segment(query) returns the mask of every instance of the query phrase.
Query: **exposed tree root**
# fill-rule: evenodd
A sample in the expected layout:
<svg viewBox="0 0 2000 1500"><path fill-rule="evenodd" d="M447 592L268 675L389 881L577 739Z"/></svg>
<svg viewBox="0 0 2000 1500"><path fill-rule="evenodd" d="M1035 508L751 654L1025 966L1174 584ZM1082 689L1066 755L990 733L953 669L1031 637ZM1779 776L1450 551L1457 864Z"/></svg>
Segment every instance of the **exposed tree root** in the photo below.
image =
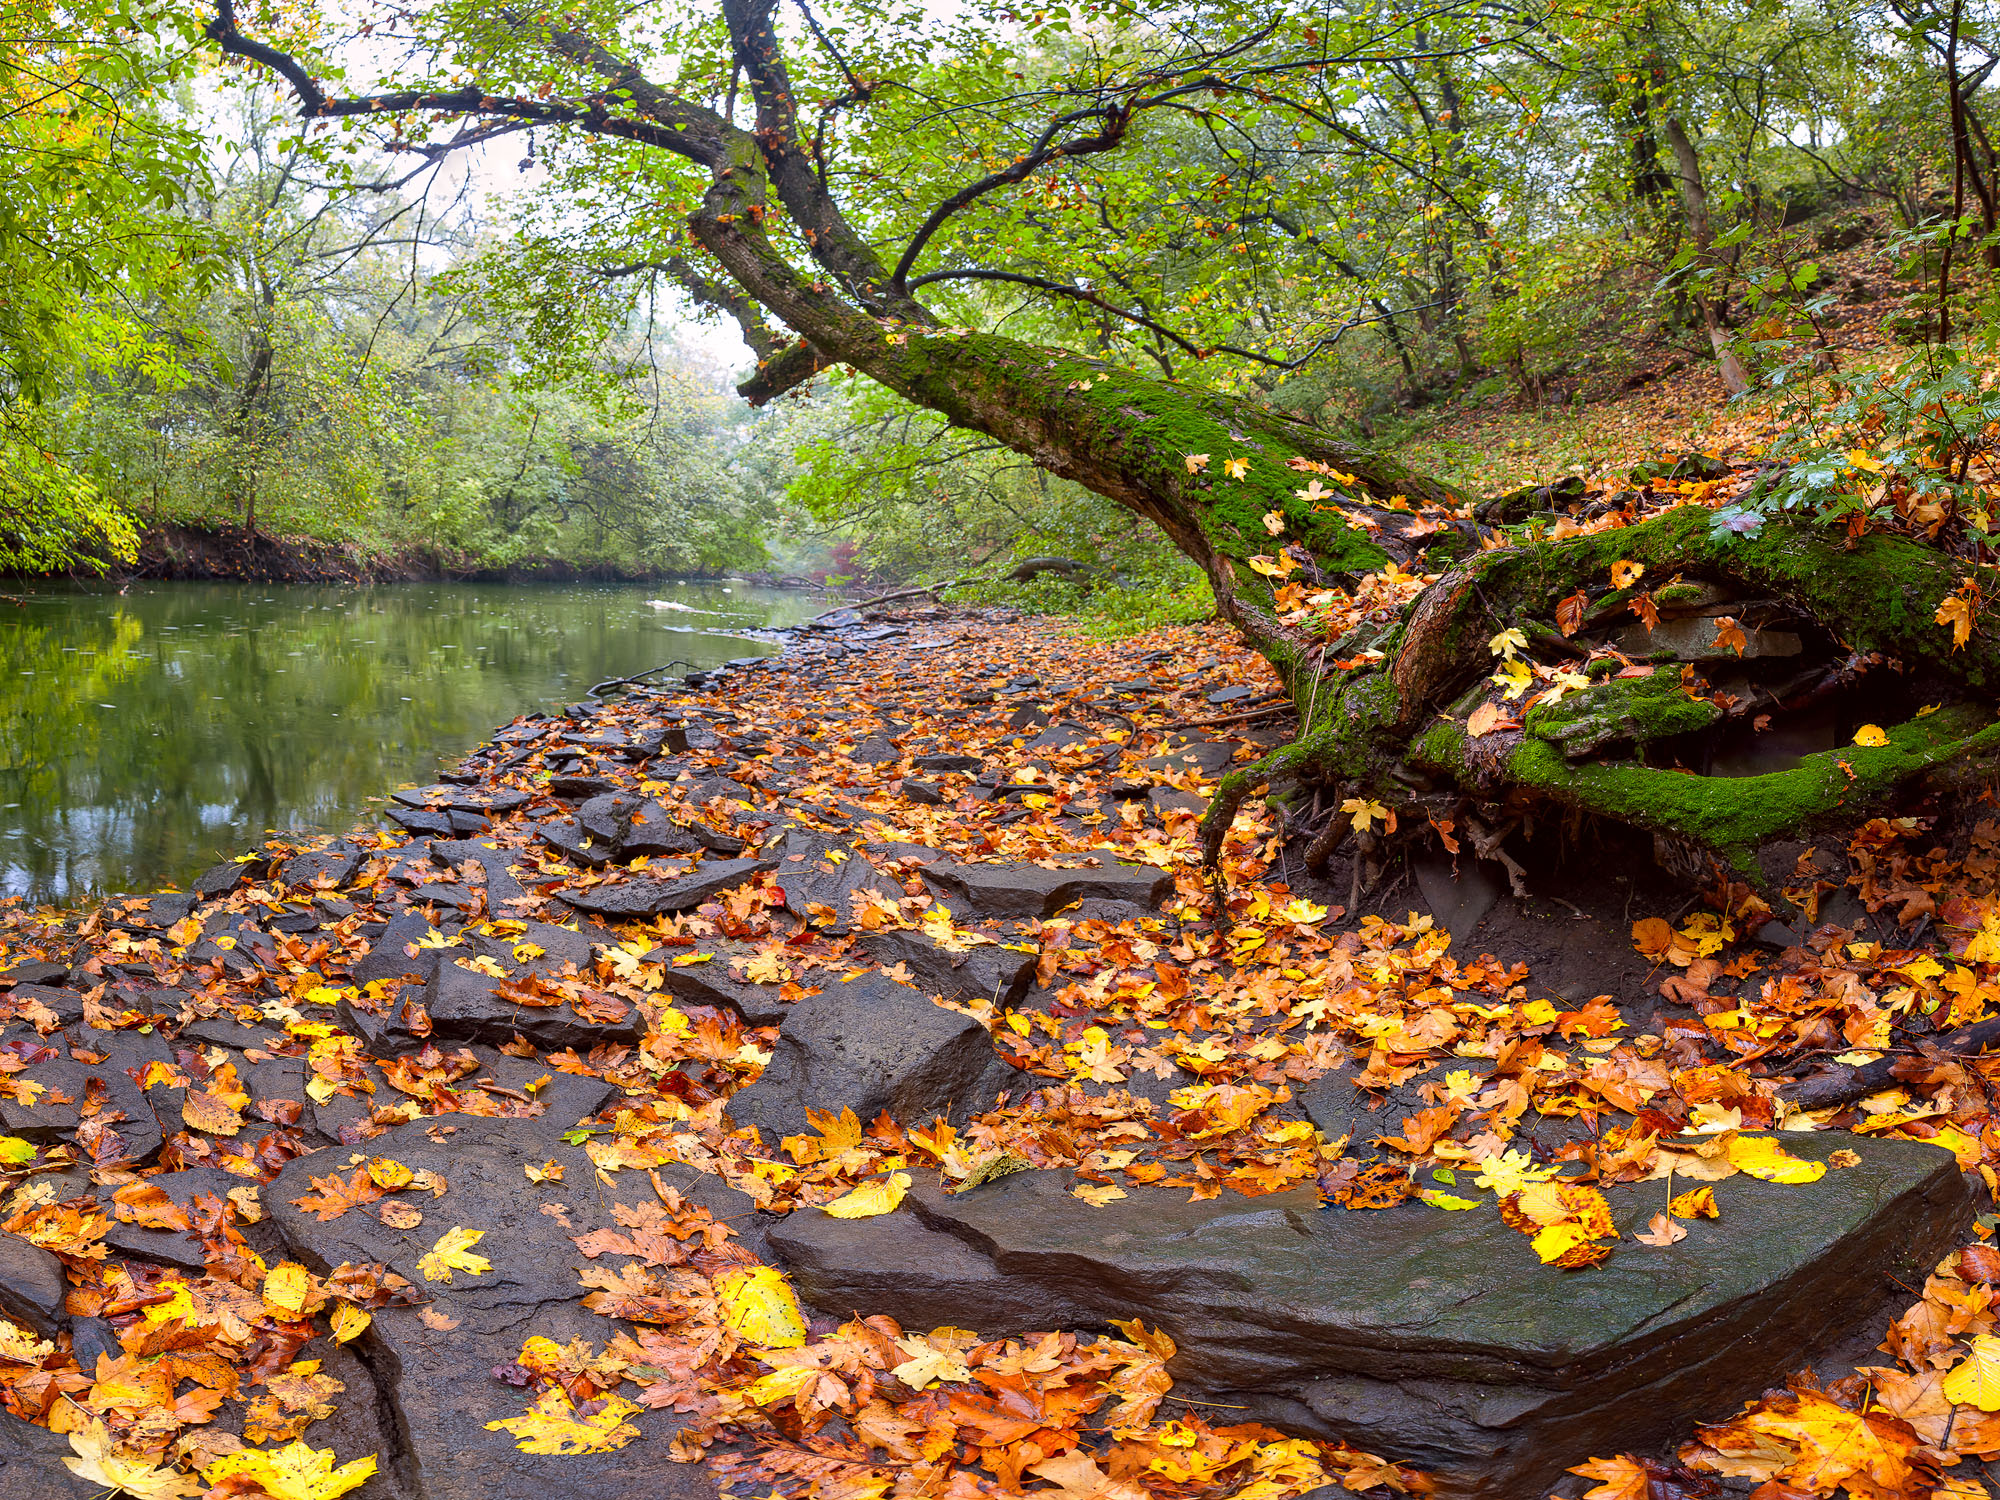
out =
<svg viewBox="0 0 2000 1500"><path fill-rule="evenodd" d="M1355 797L1393 811L1406 831L1454 815L1479 857L1501 864L1518 893L1526 876L1503 841L1537 805L1625 824L1709 857L1737 878L1764 886L1753 856L1759 845L1868 816L1911 794L1981 780L2000 764L2000 730L1992 708L2000 683L2000 636L1978 619L1961 650L1935 612L1969 578L1976 597L2000 595L2000 575L1899 537L1775 521L1748 538L1713 529L1709 510L1688 505L1626 529L1477 553L1441 576L1391 621L1373 621L1324 646L1298 651L1296 637L1270 647L1304 720L1298 738L1222 782L1201 825L1204 858L1218 860L1229 825L1253 790L1331 792L1335 808ZM1818 724L1824 748L1773 758L1771 770L1756 771L1758 734L1797 723ZM1305 847L1308 868L1322 869L1354 822L1337 811Z"/></svg>

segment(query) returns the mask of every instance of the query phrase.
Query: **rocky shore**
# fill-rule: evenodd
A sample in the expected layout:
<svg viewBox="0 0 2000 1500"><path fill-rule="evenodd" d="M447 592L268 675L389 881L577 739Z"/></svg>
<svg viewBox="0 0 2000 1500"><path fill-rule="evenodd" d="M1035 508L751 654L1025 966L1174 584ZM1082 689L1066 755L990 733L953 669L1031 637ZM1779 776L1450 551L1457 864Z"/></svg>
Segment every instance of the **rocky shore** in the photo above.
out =
<svg viewBox="0 0 2000 1500"><path fill-rule="evenodd" d="M1210 630L1095 647L1010 617L922 610L797 632L783 655L509 724L436 785L395 792L384 827L224 862L184 892L117 899L90 913L9 913L0 1005L0 1500L101 1493L123 1471L147 1494L279 1494L257 1455L311 1450L362 1500L613 1499L743 1493L1164 1495L1541 1494L1587 1457L1669 1444L1852 1338L1965 1238L1973 1192L1950 1149L1848 1129L1852 1111L1782 1140L1783 1171L1717 1166L1719 1144L1770 1140L1772 1101L1717 1074L1711 1099L1682 1084L1707 1007L1634 948L1627 911L1670 898L1645 875L1549 874L1559 905L1515 898L1471 859L1422 862L1351 914L1344 866L1323 886L1286 863L1268 812L1241 816L1216 886L1199 869L1194 822L1216 777L1282 739L1289 717L1262 665ZM1530 1242L1550 1179L1602 1187L1610 1258L1557 1265ZM1653 1248L1673 1163L1712 1188L1716 1213Z"/></svg>

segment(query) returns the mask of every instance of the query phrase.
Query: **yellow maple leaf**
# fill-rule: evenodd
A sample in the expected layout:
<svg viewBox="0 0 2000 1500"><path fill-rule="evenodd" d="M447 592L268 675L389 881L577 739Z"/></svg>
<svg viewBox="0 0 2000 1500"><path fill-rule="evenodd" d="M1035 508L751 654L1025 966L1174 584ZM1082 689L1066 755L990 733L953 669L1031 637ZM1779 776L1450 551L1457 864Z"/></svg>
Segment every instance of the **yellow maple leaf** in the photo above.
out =
<svg viewBox="0 0 2000 1500"><path fill-rule="evenodd" d="M261 1293L266 1308L281 1319L298 1320L311 1290L311 1277L303 1266L292 1262L283 1262L269 1272L262 1286Z"/></svg>
<svg viewBox="0 0 2000 1500"><path fill-rule="evenodd" d="M1853 736L1853 743L1857 746L1867 748L1878 748L1888 744L1888 735L1879 725L1868 724L1860 727Z"/></svg>
<svg viewBox="0 0 2000 1500"><path fill-rule="evenodd" d="M68 1434L75 1456L62 1459L70 1471L88 1483L104 1487L107 1492L132 1495L140 1500L180 1500L200 1494L203 1487L189 1476L162 1469L152 1463L116 1456L104 1421L93 1418L87 1426Z"/></svg>
<svg viewBox="0 0 2000 1500"><path fill-rule="evenodd" d="M1246 477L1249 464L1249 459L1240 456L1227 459L1223 465L1226 476L1234 480L1241 481Z"/></svg>
<svg viewBox="0 0 2000 1500"><path fill-rule="evenodd" d="M1737 1135L1730 1139L1726 1149L1729 1161L1742 1172L1765 1181L1791 1185L1808 1183L1819 1179L1827 1171L1824 1163L1803 1160L1792 1156L1772 1137Z"/></svg>
<svg viewBox="0 0 2000 1500"><path fill-rule="evenodd" d="M1703 1187L1677 1195L1671 1199L1668 1205L1668 1212L1678 1218L1719 1218L1719 1209L1711 1187Z"/></svg>
<svg viewBox="0 0 2000 1500"><path fill-rule="evenodd" d="M767 1265L731 1269L715 1279L714 1285L727 1325L748 1343L764 1348L796 1348L804 1344L807 1330L794 1293L782 1273Z"/></svg>
<svg viewBox="0 0 2000 1500"><path fill-rule="evenodd" d="M254 1481L273 1500L332 1500L365 1483L377 1470L377 1458L373 1455L335 1467L333 1450L315 1450L303 1442L295 1442L276 1450L244 1449L224 1456L202 1467L202 1474L213 1486L231 1475L242 1475Z"/></svg>
<svg viewBox="0 0 2000 1500"><path fill-rule="evenodd" d="M1628 588L1644 574L1645 568L1643 564L1632 560L1621 560L1614 563L1611 568L1611 579L1614 587L1620 589Z"/></svg>
<svg viewBox="0 0 2000 1500"><path fill-rule="evenodd" d="M1941 1386L1944 1396L1956 1405L1972 1405L1985 1412L2000 1411L2000 1338L1990 1334L1978 1334L1972 1338L1967 1358L1944 1376Z"/></svg>
<svg viewBox="0 0 2000 1500"><path fill-rule="evenodd" d="M624 1420L640 1408L617 1395L604 1395L578 1409L560 1387L553 1386L543 1391L527 1413L486 1423L487 1430L506 1430L515 1436L519 1450L531 1453L571 1456L612 1451L623 1447L639 1435L638 1429Z"/></svg>
<svg viewBox="0 0 2000 1500"><path fill-rule="evenodd" d="M1206 453L1189 453L1184 456L1184 462L1188 473L1192 474L1199 473L1206 469L1210 460L1210 455Z"/></svg>
<svg viewBox="0 0 2000 1500"><path fill-rule="evenodd" d="M456 1271L472 1275L484 1274L491 1269L490 1260L468 1252L483 1237L484 1231L453 1226L442 1235L430 1251L419 1259L419 1269L426 1280L450 1284Z"/></svg>
<svg viewBox="0 0 2000 1500"><path fill-rule="evenodd" d="M897 1171L884 1178L864 1183L838 1199L822 1206L822 1211L832 1217L850 1219L879 1216L893 1211L902 1201L911 1182L910 1173Z"/></svg>

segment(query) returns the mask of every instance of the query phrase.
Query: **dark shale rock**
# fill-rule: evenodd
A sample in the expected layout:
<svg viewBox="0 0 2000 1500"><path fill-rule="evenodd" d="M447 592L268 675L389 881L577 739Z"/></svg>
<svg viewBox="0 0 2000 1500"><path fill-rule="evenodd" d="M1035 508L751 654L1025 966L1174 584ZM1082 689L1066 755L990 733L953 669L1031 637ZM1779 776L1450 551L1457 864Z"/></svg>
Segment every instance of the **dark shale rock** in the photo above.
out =
<svg viewBox="0 0 2000 1500"><path fill-rule="evenodd" d="M589 1265L571 1238L614 1223L607 1204L655 1201L644 1174L625 1173L611 1189L595 1186L589 1158L561 1140L561 1131L581 1115L552 1108L537 1121L458 1116L391 1128L367 1147L416 1169L440 1172L450 1185L442 1198L409 1197L425 1218L411 1232L396 1231L360 1208L325 1224L290 1203L310 1191L309 1178L339 1164L312 1155L292 1162L261 1195L293 1255L318 1272L345 1261L386 1263L459 1324L447 1331L427 1328L415 1307L380 1308L355 1348L398 1413L410 1491L431 1500L513 1500L546 1495L588 1500L713 1500L716 1485L708 1469L667 1461L664 1445L688 1418L645 1411L630 1419L642 1436L617 1452L586 1456L530 1455L504 1430L487 1431L487 1423L526 1412L531 1395L486 1374L515 1361L527 1336L603 1341L606 1320L580 1307L580 1272ZM486 1231L472 1251L493 1263L485 1274L455 1273L450 1285L425 1281L416 1262L453 1225ZM758 1243L753 1202L716 1179L667 1168L662 1178ZM568 1166L565 1184L525 1192L524 1168L554 1158ZM561 1207L568 1224L540 1211L547 1200ZM609 1256L596 1263L610 1269L624 1262Z"/></svg>
<svg viewBox="0 0 2000 1500"><path fill-rule="evenodd" d="M751 1026L779 1025L794 1008L779 997L779 985L758 983L736 977L728 960L739 955L747 959L757 950L747 945L714 944L714 957L708 962L675 967L672 960L687 950L655 949L646 956L646 961L665 965L661 972L662 989L676 998L694 1004L733 1009ZM711 951L711 945L704 945L704 951Z"/></svg>
<svg viewBox="0 0 2000 1500"><path fill-rule="evenodd" d="M67 1027L80 1023L83 1017L83 998L80 992L67 988L57 988L42 984L17 984L11 989L0 993L0 1015L18 1014L32 1003L54 1013L60 1026Z"/></svg>
<svg viewBox="0 0 2000 1500"><path fill-rule="evenodd" d="M867 889L893 902L903 897L903 889L852 847L853 840L812 830L793 828L775 846L767 839L764 852L776 863L774 883L784 892L786 910L804 920L814 904L830 907L835 914L834 929L843 929L853 915L852 893Z"/></svg>
<svg viewBox="0 0 2000 1500"><path fill-rule="evenodd" d="M1155 867L1106 864L1093 868L1053 870L1026 864L969 864L937 863L923 870L924 878L946 896L964 899L979 916L1002 918L1049 917L1071 903L1088 898L1129 901L1150 908L1157 907L1173 889L1172 873Z"/></svg>
<svg viewBox="0 0 2000 1500"><path fill-rule="evenodd" d="M577 822L595 843L610 846L612 857L621 862L635 857L685 855L702 849L731 856L741 853L742 841L715 832L699 824L681 824L658 801L628 793L612 793L589 799L578 808Z"/></svg>
<svg viewBox="0 0 2000 1500"><path fill-rule="evenodd" d="M1034 982L1036 954L994 944L977 944L960 953L952 953L921 933L897 929L863 933L858 945L871 959L886 968L901 963L908 967L915 989L955 1001L983 999L1012 1007Z"/></svg>
<svg viewBox="0 0 2000 1500"><path fill-rule="evenodd" d="M121 1160L144 1162L157 1152L164 1138L159 1123L130 1070L142 1068L151 1061L170 1061L167 1045L157 1036L131 1031L102 1031L79 1025L41 1040L25 1069L11 1076L44 1086L33 1104L0 1096L0 1134L13 1134L40 1144L74 1140L88 1157L108 1164ZM94 1081L100 1087L102 1107L86 1121L79 1117ZM105 1054L101 1061L84 1061L74 1053Z"/></svg>
<svg viewBox="0 0 2000 1500"><path fill-rule="evenodd" d="M59 985L68 973L68 966L50 961L29 959L17 963L0 975L0 979L10 981L17 986L46 986Z"/></svg>
<svg viewBox="0 0 2000 1500"><path fill-rule="evenodd" d="M76 1452L66 1436L23 1420L0 1407L0 1500L95 1500L103 1495L104 1487L79 1479L61 1461ZM85 1368L95 1369L94 1361Z"/></svg>
<svg viewBox="0 0 2000 1500"><path fill-rule="evenodd" d="M923 1181L891 1216L850 1222L803 1210L775 1224L770 1236L804 1298L837 1315L890 1313L908 1327L950 1323L991 1332L1100 1325L1138 1316L1174 1338L1176 1387L1300 1434L1340 1438L1433 1472L1440 1496L1499 1500L1544 1492L1580 1454L1647 1449L1781 1381L1812 1351L1871 1319L1891 1274L1920 1277L1959 1237L1973 1206L1971 1189L1949 1154L1918 1143L1822 1134L1785 1135L1788 1151L1815 1160L1851 1148L1862 1162L1798 1187L1738 1176L1714 1185L1722 1220L1692 1222L1683 1242L1661 1251L1629 1242L1659 1205L1658 1191L1612 1188L1613 1215L1626 1238L1604 1265L1576 1273L1545 1266L1491 1208L1443 1214L1416 1203L1373 1212L1320 1211L1313 1189L1193 1204L1144 1188L1099 1209L1069 1196L1066 1173L1019 1172L954 1198Z"/></svg>
<svg viewBox="0 0 2000 1500"><path fill-rule="evenodd" d="M772 1140L809 1131L807 1108L837 1112L850 1107L864 1123L885 1110L906 1124L926 1124L940 1114L958 1122L991 1106L995 1094L1021 1075L998 1059L986 1030L968 1017L935 1004L928 995L872 973L848 982L834 982L793 1006L762 1077L730 1098L727 1109L739 1124L755 1124Z"/></svg>
<svg viewBox="0 0 2000 1500"><path fill-rule="evenodd" d="M431 858L448 867L457 867L469 861L480 866L484 873L488 911L492 915L499 915L506 904L523 898L528 893L511 871L509 856L494 846L474 840L437 840L430 845Z"/></svg>
<svg viewBox="0 0 2000 1500"><path fill-rule="evenodd" d="M442 949L421 946L435 928L423 915L407 913L393 918L373 941L367 953L352 966L352 982L362 986L373 980L403 977L427 980L437 967Z"/></svg>
<svg viewBox="0 0 2000 1500"><path fill-rule="evenodd" d="M912 763L916 769L933 772L950 773L956 772L967 773L978 771L984 763L979 756L955 753L935 753L917 756Z"/></svg>
<svg viewBox="0 0 2000 1500"><path fill-rule="evenodd" d="M12 1234L0 1232L0 1315L20 1325L42 1340L52 1339L67 1320L62 1308L67 1285L62 1264L54 1254Z"/></svg>
<svg viewBox="0 0 2000 1500"><path fill-rule="evenodd" d="M596 869L608 864L613 856L609 845L592 837L576 819L555 819L536 825L535 837L547 847L568 859L587 868Z"/></svg>
<svg viewBox="0 0 2000 1500"><path fill-rule="evenodd" d="M581 891L561 891L557 897L577 910L617 918L639 918L692 909L774 865L769 859L705 860L680 877L667 879L646 875Z"/></svg>
<svg viewBox="0 0 2000 1500"><path fill-rule="evenodd" d="M279 868L278 879L287 886L309 885L324 878L336 887L345 886L359 871L365 859L364 854L353 850L332 848L325 850L297 855L288 860Z"/></svg>
<svg viewBox="0 0 2000 1500"><path fill-rule="evenodd" d="M266 866L260 858L244 861L226 861L210 867L197 877L190 888L194 895L206 899L221 897L260 875Z"/></svg>

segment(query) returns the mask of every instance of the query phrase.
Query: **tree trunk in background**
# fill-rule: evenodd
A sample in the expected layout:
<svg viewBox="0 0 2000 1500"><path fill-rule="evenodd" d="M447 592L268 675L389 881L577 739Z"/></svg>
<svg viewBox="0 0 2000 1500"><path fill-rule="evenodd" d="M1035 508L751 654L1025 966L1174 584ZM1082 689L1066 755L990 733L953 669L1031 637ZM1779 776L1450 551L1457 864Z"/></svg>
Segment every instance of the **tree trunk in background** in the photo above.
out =
<svg viewBox="0 0 2000 1500"><path fill-rule="evenodd" d="M1679 188L1690 237L1701 255L1706 258L1713 241L1708 201L1698 153L1678 115L1669 115L1664 122L1664 133L1675 160ZM1743 395L1751 386L1749 375L1731 346L1715 304L1705 290L1697 289L1693 295L1716 358L1724 385L1732 395Z"/></svg>

